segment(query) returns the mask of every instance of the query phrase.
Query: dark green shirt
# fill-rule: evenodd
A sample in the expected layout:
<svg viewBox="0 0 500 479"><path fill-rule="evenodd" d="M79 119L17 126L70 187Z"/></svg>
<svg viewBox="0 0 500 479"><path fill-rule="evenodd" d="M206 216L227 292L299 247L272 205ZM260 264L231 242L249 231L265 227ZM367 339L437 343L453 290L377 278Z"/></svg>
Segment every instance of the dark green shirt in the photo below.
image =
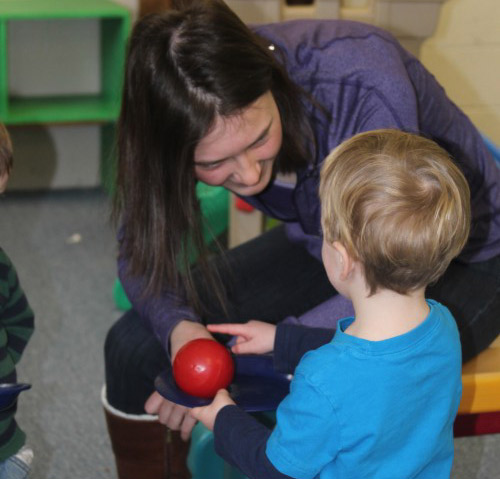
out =
<svg viewBox="0 0 500 479"><path fill-rule="evenodd" d="M0 247L0 383L15 383L17 379L15 366L18 362L27 343L33 332L34 326L34 316L19 282L15 268L5 252ZM25 433L20 429L15 420L16 404L6 410L0 411L0 462L16 454L25 443Z"/></svg>

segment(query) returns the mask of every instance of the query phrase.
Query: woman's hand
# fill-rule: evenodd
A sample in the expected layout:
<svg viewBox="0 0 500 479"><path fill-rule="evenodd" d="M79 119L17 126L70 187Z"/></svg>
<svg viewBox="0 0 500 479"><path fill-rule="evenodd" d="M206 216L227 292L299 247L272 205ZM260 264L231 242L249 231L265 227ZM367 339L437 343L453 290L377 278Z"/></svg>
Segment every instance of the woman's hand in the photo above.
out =
<svg viewBox="0 0 500 479"><path fill-rule="evenodd" d="M154 392L148 399L145 404L145 409L148 414L157 415L159 422L171 429L180 431L181 438L185 441L189 439L192 430L196 423L196 421L189 413L189 408L176 404L162 397L158 392Z"/></svg>
<svg viewBox="0 0 500 479"><path fill-rule="evenodd" d="M171 429L180 431L181 439L188 441L196 421L189 413L189 408L174 403L164 398L157 392L153 392L145 404L145 411L149 414L158 416L158 421ZM171 334L170 339L170 350L172 362L180 348L192 339L205 338L214 339L203 325L188 321L181 321L176 325Z"/></svg>
<svg viewBox="0 0 500 479"><path fill-rule="evenodd" d="M211 404L201 407L197 407L190 410L190 413L193 419L202 422L209 430L213 431L216 417L219 411L224 407L228 405L234 405L234 402L226 389L219 389Z"/></svg>
<svg viewBox="0 0 500 479"><path fill-rule="evenodd" d="M271 324L254 320L252 320L244 324L231 323L221 324L211 324L206 327L211 333L221 333L236 336L236 344L231 347L232 351L236 354L263 354L273 351L276 332L276 326Z"/></svg>
<svg viewBox="0 0 500 479"><path fill-rule="evenodd" d="M183 345L192 340L202 338L214 339L212 336L202 324L184 320L178 323L171 332L170 339L170 354L172 363L178 351Z"/></svg>

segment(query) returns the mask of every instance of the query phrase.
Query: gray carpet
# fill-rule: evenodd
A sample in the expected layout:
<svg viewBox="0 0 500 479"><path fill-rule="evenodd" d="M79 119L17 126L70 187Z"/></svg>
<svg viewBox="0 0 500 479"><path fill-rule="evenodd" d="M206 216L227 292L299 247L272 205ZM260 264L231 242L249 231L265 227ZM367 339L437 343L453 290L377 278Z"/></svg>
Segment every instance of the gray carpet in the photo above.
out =
<svg viewBox="0 0 500 479"><path fill-rule="evenodd" d="M112 299L112 287L115 276L115 236L108 222L109 207L107 196L98 190L38 194L9 194L0 200L0 244L14 261L26 293L36 314L36 331L18 368L19 380L33 383L33 388L20 396L18 420L28 436L28 442L36 452L31 479L100 479L116 477L112 455L105 428L99 396L103 378L103 342L107 330L119 314ZM456 440L456 456L453 479L500 479L500 435Z"/></svg>
<svg viewBox="0 0 500 479"><path fill-rule="evenodd" d="M29 444L34 448L35 456L32 479L107 478L114 477L114 464L103 420L99 395L103 380L103 342L107 330L117 316L111 294L115 273L115 248L114 235L108 223L108 200L100 190L45 195L31 194L27 195L9 194L0 200L0 215L1 221L0 244L13 260L28 298L35 312L36 329L18 369L19 380L32 383L33 388L22 395L19 402L18 421L27 434ZM81 241L76 243L74 235L81 235Z"/></svg>

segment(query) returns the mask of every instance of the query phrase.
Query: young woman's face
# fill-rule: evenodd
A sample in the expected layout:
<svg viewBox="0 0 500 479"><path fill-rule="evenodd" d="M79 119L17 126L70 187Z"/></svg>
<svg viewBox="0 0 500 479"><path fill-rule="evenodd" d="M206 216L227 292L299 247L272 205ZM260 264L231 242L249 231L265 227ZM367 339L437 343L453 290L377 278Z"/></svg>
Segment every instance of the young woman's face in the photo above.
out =
<svg viewBox="0 0 500 479"><path fill-rule="evenodd" d="M194 161L196 178L209 185L222 186L235 193L245 196L255 195L263 191L268 184L272 176L273 164L282 144L282 127L279 112L272 94L268 92L262 96L236 116L226 117L217 117L213 129L196 145Z"/></svg>

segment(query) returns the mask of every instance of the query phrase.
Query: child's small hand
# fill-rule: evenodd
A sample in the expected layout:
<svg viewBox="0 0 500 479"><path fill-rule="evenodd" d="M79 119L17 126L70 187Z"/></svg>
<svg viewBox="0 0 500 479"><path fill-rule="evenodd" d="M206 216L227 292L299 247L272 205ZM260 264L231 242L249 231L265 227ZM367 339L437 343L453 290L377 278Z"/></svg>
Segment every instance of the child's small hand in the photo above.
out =
<svg viewBox="0 0 500 479"><path fill-rule="evenodd" d="M233 405L235 404L231 397L226 389L220 389L217 393L213 400L211 404L201 407L197 407L190 410L190 413L192 417L201 422L210 430L213 431L214 427L215 420L218 413L222 408L228 405Z"/></svg>
<svg viewBox="0 0 500 479"><path fill-rule="evenodd" d="M273 351L276 332L276 325L254 320L252 320L244 324L233 323L217 324L210 324L206 326L210 332L215 333L229 334L237 337L235 345L231 349L236 354L264 354Z"/></svg>

